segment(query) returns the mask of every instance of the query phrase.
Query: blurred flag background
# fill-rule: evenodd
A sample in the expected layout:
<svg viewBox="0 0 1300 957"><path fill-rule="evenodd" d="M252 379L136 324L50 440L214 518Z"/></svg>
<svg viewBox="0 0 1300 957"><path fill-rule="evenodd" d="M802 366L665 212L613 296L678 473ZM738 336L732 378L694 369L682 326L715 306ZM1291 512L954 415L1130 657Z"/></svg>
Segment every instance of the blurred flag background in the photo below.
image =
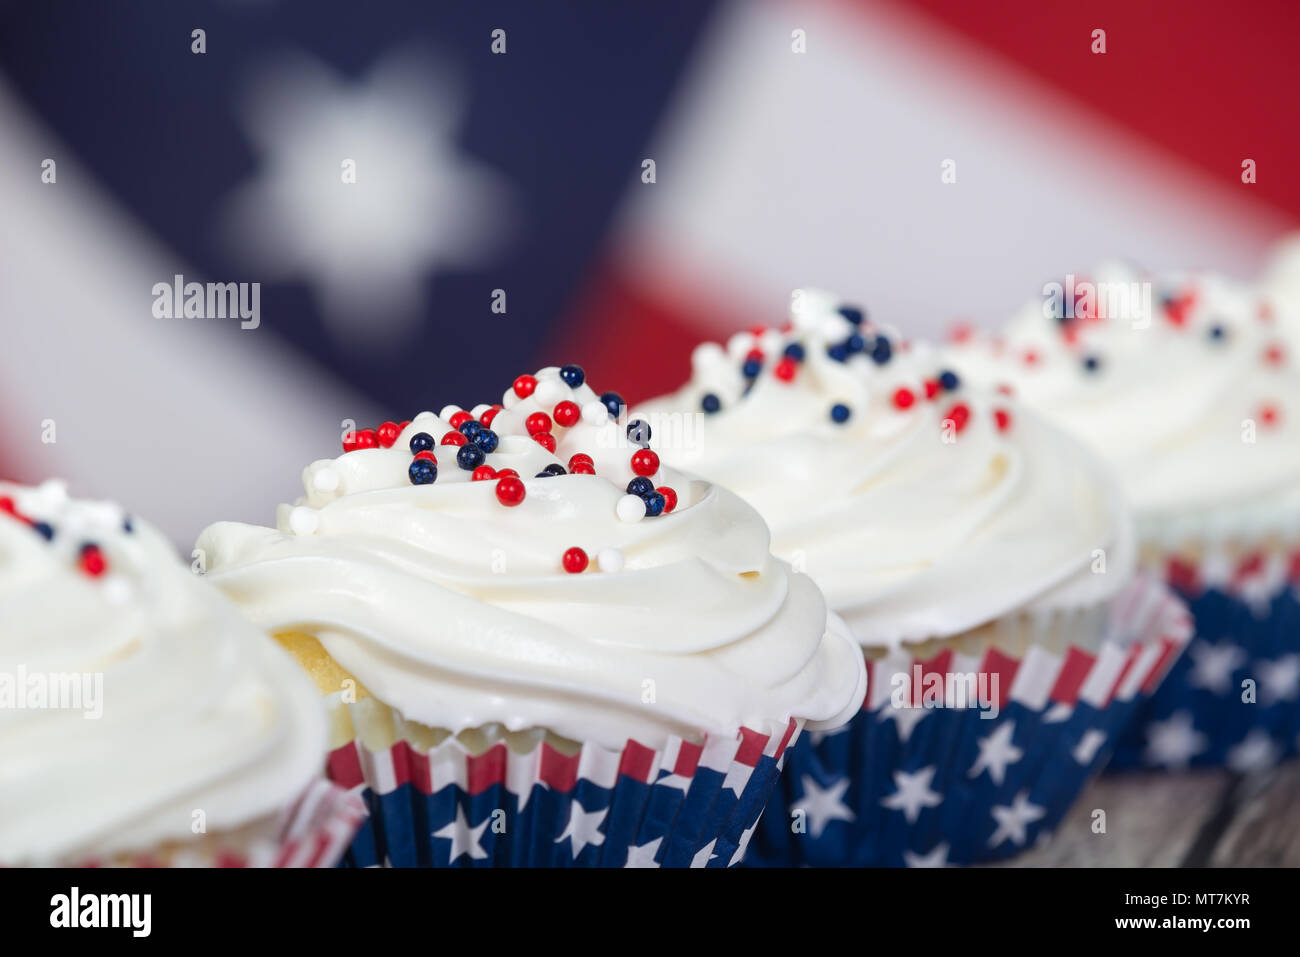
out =
<svg viewBox="0 0 1300 957"><path fill-rule="evenodd" d="M1300 131L1292 104L1300 83L1300 8L1287 0L1175 4L829 0L661 0L658 4L276 0L200 1L0 3L0 475L28 481L64 475L76 494L112 497L154 520L184 546L214 518L270 522L275 503L295 498L302 466L338 452L344 419L366 426L446 405L495 401L517 373L569 360L585 365L594 384L638 399L679 384L694 342L783 318L791 289L810 284L837 290L910 335L937 335L955 319L993 325L1055 278L1117 256L1157 267L1212 267L1244 278L1259 273L1272 244L1300 221ZM236 319L156 317L153 287L178 275L197 283L260 283L260 327L243 330ZM1258 182L1242 183L1242 161L1255 162Z"/></svg>

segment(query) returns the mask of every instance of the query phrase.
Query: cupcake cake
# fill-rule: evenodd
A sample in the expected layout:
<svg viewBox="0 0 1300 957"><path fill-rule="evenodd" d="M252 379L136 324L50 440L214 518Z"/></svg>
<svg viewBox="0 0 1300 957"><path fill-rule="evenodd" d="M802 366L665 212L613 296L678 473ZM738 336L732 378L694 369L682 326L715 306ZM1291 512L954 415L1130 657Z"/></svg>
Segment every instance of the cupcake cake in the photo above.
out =
<svg viewBox="0 0 1300 957"><path fill-rule="evenodd" d="M0 767L0 865L332 866L343 853L363 813L355 797L324 781L325 717L313 688L290 659L242 619L232 606L190 572L159 534L115 505L72 500L61 483L51 482L33 489L0 482Z"/></svg>
<svg viewBox="0 0 1300 957"><path fill-rule="evenodd" d="M1180 649L1180 609L1160 588L1133 580L1134 542L1129 514L1105 469L1086 450L1001 394L971 388L929 348L873 324L861 310L819 293L799 290L786 328L738 333L725 344L696 348L691 380L675 393L650 402L633 413L655 429L660 421L694 423L677 430L684 440L660 449L666 461L731 488L757 508L771 526L775 552L814 577L861 647L871 677L864 705L844 732L811 736L795 753L746 860L758 864L867 865L965 863L1011 855L1052 829L1091 774L1104 764L1119 730Z"/></svg>
<svg viewBox="0 0 1300 957"><path fill-rule="evenodd" d="M739 859L780 770L783 755L804 729L833 729L857 710L866 686L861 657L811 581L771 555L767 528L753 509L727 490L660 465L649 431L627 420L620 397L593 391L573 365L518 377L499 405L444 409L344 436L344 454L306 467L302 500L280 507L275 528L220 522L198 540L213 582L294 655L315 681L330 710L330 776L364 795L371 815L351 851L352 864L402 866L725 866Z"/></svg>
<svg viewBox="0 0 1300 957"><path fill-rule="evenodd" d="M1241 772L1263 767L1296 750L1300 726L1300 487L1300 377L1288 331L1295 319L1283 297L1209 275L1151 278L1120 265L1051 288L1047 301L1029 305L996 337L960 337L950 350L950 360L981 381L1006 383L1028 405L1088 444L1111 465L1135 511L1141 546L1141 564L1163 577L1186 599L1197 623L1195 640L1116 754L1115 766L1225 765Z"/></svg>

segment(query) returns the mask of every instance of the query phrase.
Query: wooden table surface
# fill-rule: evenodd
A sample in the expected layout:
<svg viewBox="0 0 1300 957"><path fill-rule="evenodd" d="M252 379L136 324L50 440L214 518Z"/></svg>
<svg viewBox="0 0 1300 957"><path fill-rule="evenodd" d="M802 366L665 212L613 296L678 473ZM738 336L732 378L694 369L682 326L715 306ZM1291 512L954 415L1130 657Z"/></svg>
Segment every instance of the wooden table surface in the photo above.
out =
<svg viewBox="0 0 1300 957"><path fill-rule="evenodd" d="M1275 866L1300 867L1300 760L1292 760L1272 770L1244 776L1221 770L1103 775L1092 783L1051 838L1007 863L1011 866L1038 867L1068 866L1073 867L1107 866L1130 867ZM1094 833L1095 810L1105 810L1105 833Z"/></svg>

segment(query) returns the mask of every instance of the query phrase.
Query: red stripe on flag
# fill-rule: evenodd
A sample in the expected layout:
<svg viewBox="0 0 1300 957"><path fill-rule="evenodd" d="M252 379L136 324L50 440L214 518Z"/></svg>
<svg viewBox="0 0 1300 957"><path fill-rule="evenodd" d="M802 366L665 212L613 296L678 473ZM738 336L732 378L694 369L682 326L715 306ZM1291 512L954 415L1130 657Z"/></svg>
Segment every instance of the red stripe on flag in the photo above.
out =
<svg viewBox="0 0 1300 957"><path fill-rule="evenodd" d="M618 773L627 776L644 783L649 782L655 755L655 751L629 739L621 755Z"/></svg>
<svg viewBox="0 0 1300 957"><path fill-rule="evenodd" d="M673 768L673 774L681 777L690 778L694 776L703 753L703 749L701 745L683 741L680 746L677 759Z"/></svg>
<svg viewBox="0 0 1300 957"><path fill-rule="evenodd" d="M1077 702L1079 692L1096 661L1095 657L1075 647L1070 647L1067 652L1060 672L1049 696L1053 702L1074 706Z"/></svg>
<svg viewBox="0 0 1300 957"><path fill-rule="evenodd" d="M346 788L352 788L364 783L364 777L356 748L358 742L352 741L330 752L327 765L329 779Z"/></svg>
<svg viewBox="0 0 1300 957"><path fill-rule="evenodd" d="M547 743L543 743L542 748L539 776L542 781L554 790L562 792L569 792L574 788L578 776L579 760L577 755L570 757L562 754Z"/></svg>
<svg viewBox="0 0 1300 957"><path fill-rule="evenodd" d="M777 747L774 757L779 759L784 752L796 730L797 724L793 718L788 721L787 728Z"/></svg>
<svg viewBox="0 0 1300 957"><path fill-rule="evenodd" d="M1010 699L1011 687L1021 662L995 648L990 648L986 653L980 670L989 675L997 674L999 678L998 687L998 704L999 708L1006 706Z"/></svg>
<svg viewBox="0 0 1300 957"><path fill-rule="evenodd" d="M467 787L469 795L474 796L482 793L492 787L505 782L508 756L507 745L503 742L498 742L482 755L476 756L471 755L467 757Z"/></svg>
<svg viewBox="0 0 1300 957"><path fill-rule="evenodd" d="M748 728L741 728L739 736L741 743L737 750L735 758L735 762L751 767L756 766L770 737Z"/></svg>

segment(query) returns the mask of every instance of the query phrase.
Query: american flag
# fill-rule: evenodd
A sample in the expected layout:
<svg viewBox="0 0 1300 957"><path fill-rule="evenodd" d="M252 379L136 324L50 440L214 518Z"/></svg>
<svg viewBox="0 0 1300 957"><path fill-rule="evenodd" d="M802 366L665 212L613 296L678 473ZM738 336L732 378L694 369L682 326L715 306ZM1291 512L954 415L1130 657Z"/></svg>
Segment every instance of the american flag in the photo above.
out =
<svg viewBox="0 0 1300 957"><path fill-rule="evenodd" d="M266 520L273 503L294 498L299 469L336 449L342 421L400 420L422 409L492 400L517 373L560 361L580 361L601 385L637 400L682 381L691 343L778 318L794 286L835 288L914 336L936 333L955 317L995 323L1039 289L1044 279L1121 255L1155 268L1210 266L1248 276L1300 215L1300 135L1289 102L1300 76L1293 48L1300 12L1286 0L1256 2L1247 17L1207 0L1180 3L1177 14L1116 0L1066 3L675 0L650 5L291 0L210 0L201 3L70 1L0 7L0 316L0 474L24 480L65 475L78 493L120 499L186 544L211 519ZM155 316L155 285L184 282L260 284L260 325ZM1256 182L1242 183L1244 160L1257 164Z"/></svg>

